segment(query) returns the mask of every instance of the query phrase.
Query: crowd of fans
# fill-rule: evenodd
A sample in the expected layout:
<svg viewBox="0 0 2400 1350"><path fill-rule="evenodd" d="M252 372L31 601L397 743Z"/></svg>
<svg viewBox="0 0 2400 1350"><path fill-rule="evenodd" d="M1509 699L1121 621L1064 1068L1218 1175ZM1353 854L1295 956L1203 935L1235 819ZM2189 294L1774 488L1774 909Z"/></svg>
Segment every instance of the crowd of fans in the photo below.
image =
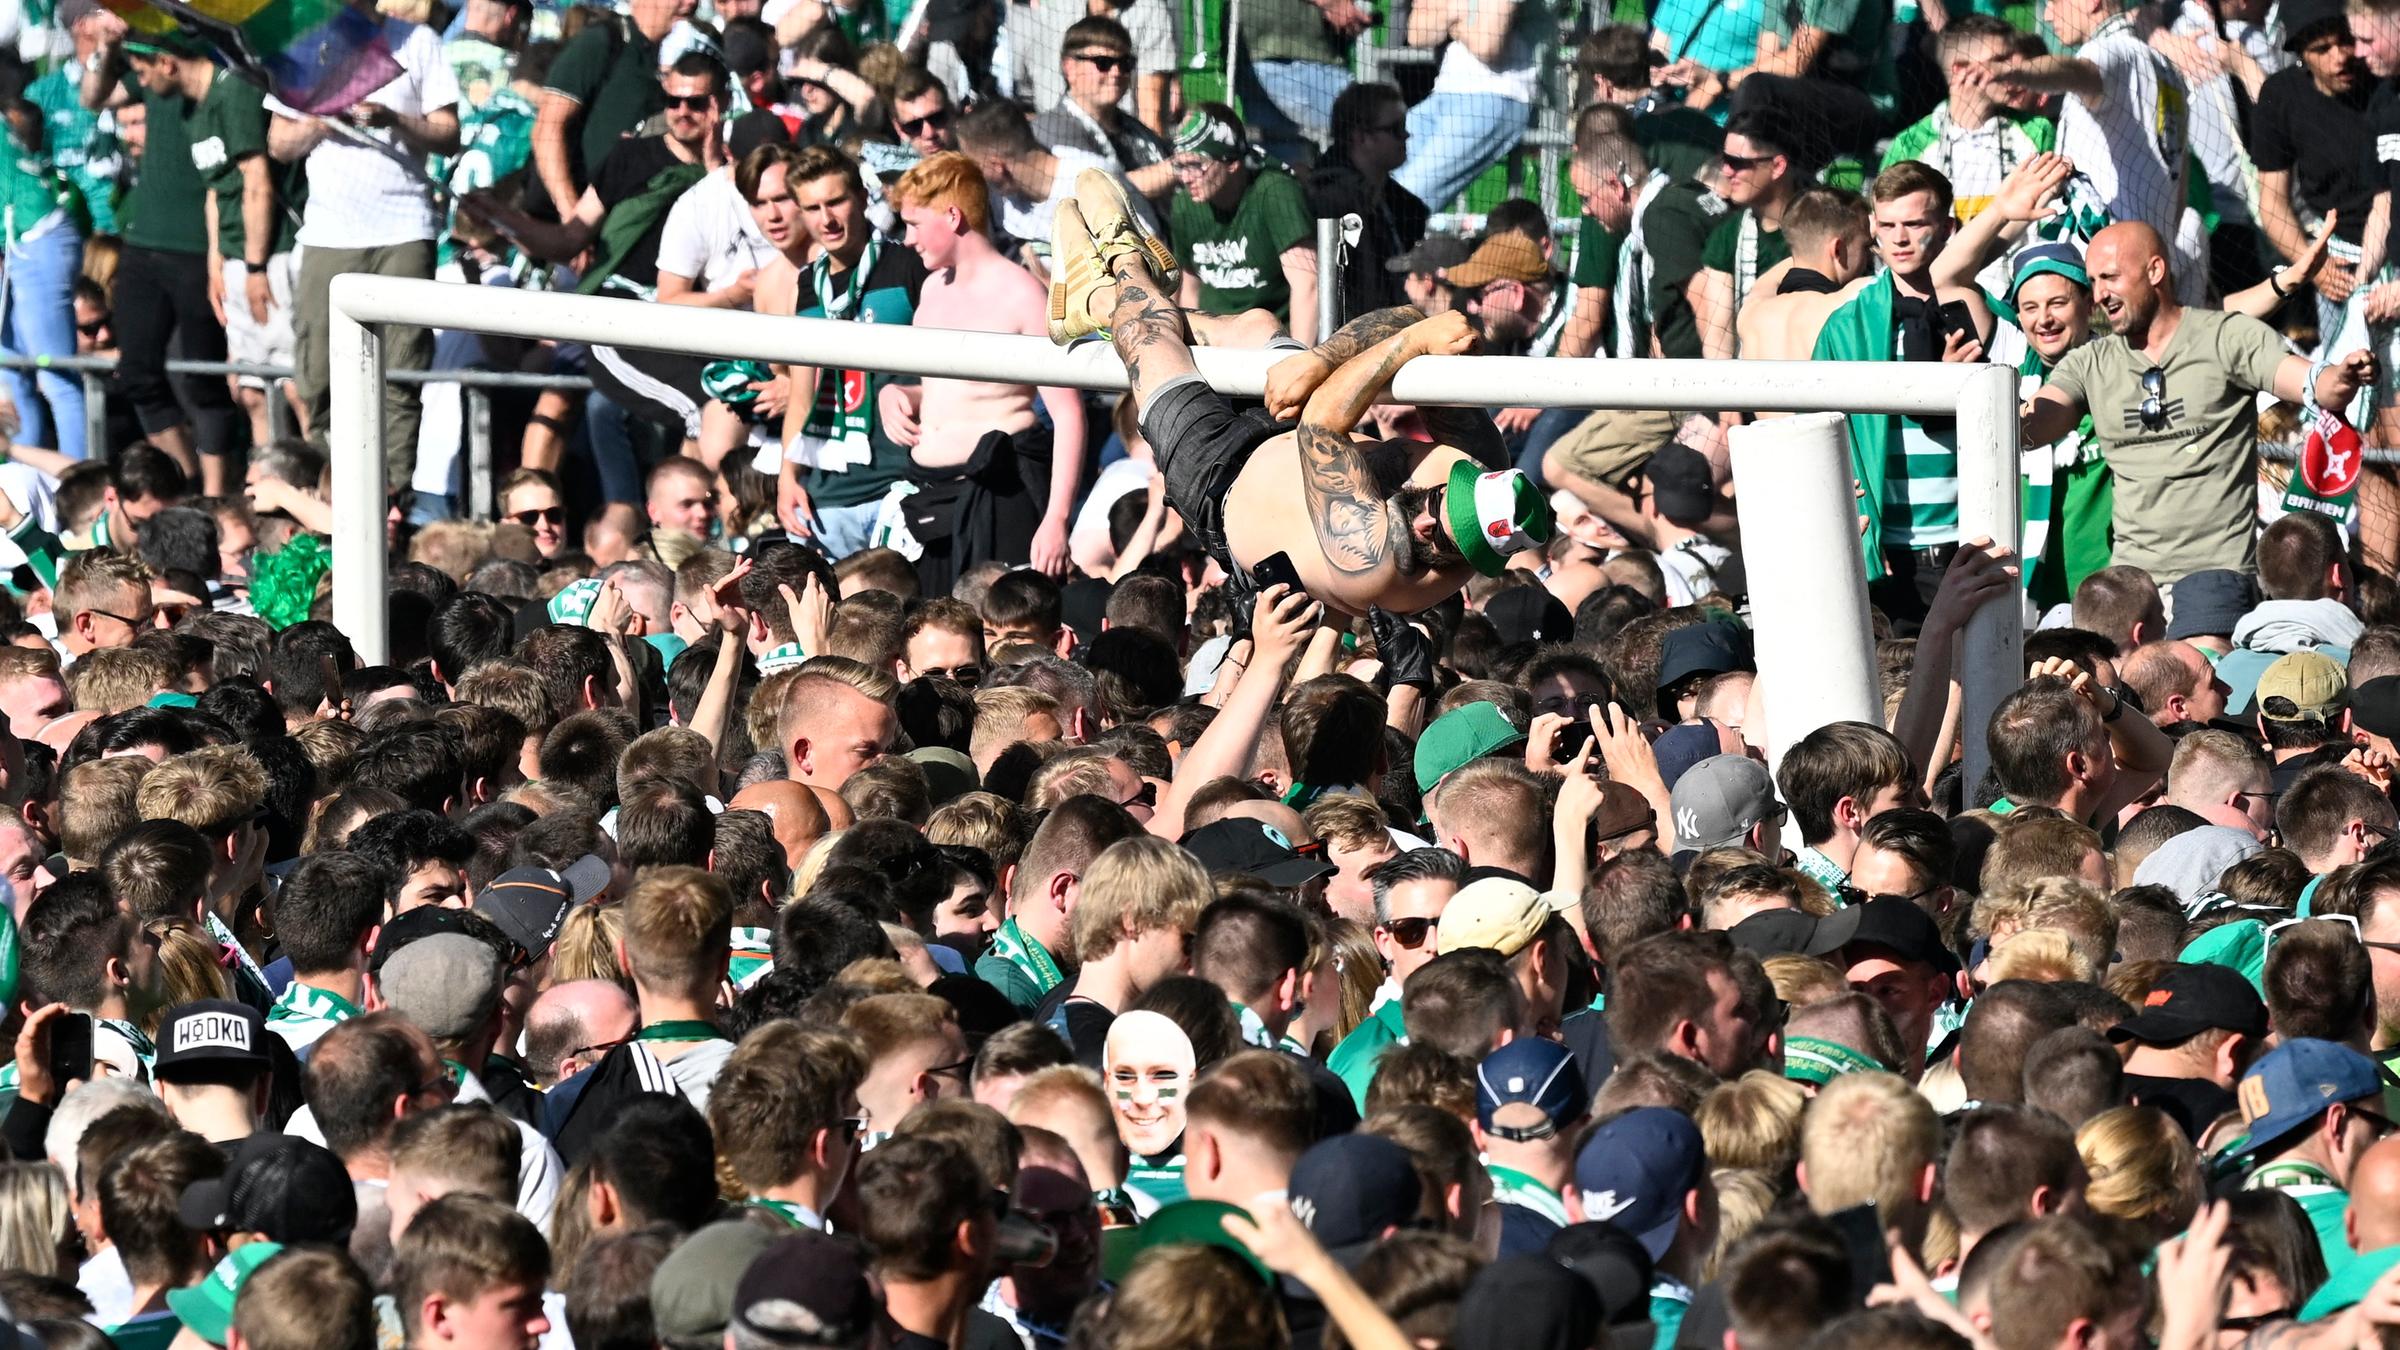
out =
<svg viewBox="0 0 2400 1350"><path fill-rule="evenodd" d="M632 1L625 14L476 0L390 15L398 78L340 116L298 115L219 63L204 40L70 2L10 114L5 311L17 350L120 354L103 457L70 378L16 379L17 435L0 470L0 1141L0 1338L53 1350L780 1350L784 1347L1780 1350L2351 1350L2400 1333L2400 502L2351 429L2388 441L2399 12L2383 2L1940 7L1673 0L1600 26L1537 4L1243 0L1228 103L1184 87L1194 19L1167 5ZM1737 517L1722 416L1401 408L1379 398L1398 362L1468 346L1506 355L2007 361L2024 376L2024 549L1961 536L1953 429L1936 419L1848 418L1885 702L1882 720L1768 731L1746 618L1748 571L1788 561ZM387 387L389 650L364 663L329 611L335 540L325 451L327 285L358 270L861 323L1114 340L1133 366L1183 342L1289 350L1248 407L1152 364L1131 395L388 330L395 367L588 372L595 391L498 400L498 521L464 520L456 388ZM1566 84L1575 220L1479 197ZM1984 726L1963 726L1959 633L1989 605L2023 612L2027 676ZM1381 595L1475 573L1422 613L1394 615L1322 580L1345 527L1390 518L1362 548ZM1358 426L1466 459L1451 485L1392 491ZM1264 504L1317 512L1296 589L1255 554ZM166 373L168 355L292 364L291 388ZM2312 474L2269 485L2257 448L2305 423ZM1349 79L1364 42L1440 53L1384 84ZM1356 212L1363 231L1337 272L1320 272L1314 221ZM1236 479L1289 454L1298 491Z"/></svg>

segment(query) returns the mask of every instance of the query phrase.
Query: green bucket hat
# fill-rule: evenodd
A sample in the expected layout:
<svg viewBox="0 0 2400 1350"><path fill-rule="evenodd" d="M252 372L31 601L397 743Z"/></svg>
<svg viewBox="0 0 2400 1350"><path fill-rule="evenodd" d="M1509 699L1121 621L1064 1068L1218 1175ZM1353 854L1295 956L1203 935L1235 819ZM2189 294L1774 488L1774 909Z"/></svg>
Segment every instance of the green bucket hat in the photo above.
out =
<svg viewBox="0 0 2400 1350"><path fill-rule="evenodd" d="M1445 511L1451 536L1466 561L1482 575L1495 576L1504 571L1510 555L1548 543L1554 522L1546 499L1522 471L1514 469L1486 472L1474 461L1463 459L1452 466L1447 484Z"/></svg>
<svg viewBox="0 0 2400 1350"><path fill-rule="evenodd" d="M258 1241L246 1244L221 1259L204 1279L194 1286L168 1291L165 1300L184 1326L212 1345L225 1345L239 1290L254 1270L283 1249L279 1243Z"/></svg>

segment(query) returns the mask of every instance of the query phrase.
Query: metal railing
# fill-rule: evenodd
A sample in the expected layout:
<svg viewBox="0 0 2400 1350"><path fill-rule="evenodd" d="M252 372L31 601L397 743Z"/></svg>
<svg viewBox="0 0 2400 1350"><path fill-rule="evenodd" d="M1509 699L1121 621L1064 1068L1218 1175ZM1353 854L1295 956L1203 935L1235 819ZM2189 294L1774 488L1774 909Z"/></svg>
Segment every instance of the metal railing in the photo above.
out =
<svg viewBox="0 0 2400 1350"><path fill-rule="evenodd" d="M387 370L387 380L407 385L454 384L461 387L465 411L464 445L467 506L472 519L490 518L494 505L491 391L497 389L558 389L587 392L593 387L588 377L477 369L431 370ZM111 452L107 432L109 392L107 378L119 369L118 358L87 356L40 357L0 351L0 369L70 372L78 377L84 390L86 441L92 459L105 460ZM168 374L257 378L274 386L295 377L291 367L243 362L219 362L170 359L164 363ZM293 412L287 399L277 396L266 399L271 436L281 438L298 434Z"/></svg>

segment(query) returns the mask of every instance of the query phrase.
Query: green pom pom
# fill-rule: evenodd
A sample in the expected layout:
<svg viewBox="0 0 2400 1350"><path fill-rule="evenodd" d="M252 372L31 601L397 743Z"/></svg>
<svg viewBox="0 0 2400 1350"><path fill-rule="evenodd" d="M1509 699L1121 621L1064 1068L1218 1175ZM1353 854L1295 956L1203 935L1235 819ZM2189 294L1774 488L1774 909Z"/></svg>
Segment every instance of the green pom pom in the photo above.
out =
<svg viewBox="0 0 2400 1350"><path fill-rule="evenodd" d="M332 567L332 557L326 542L315 535L301 534L275 554L260 553L253 556L250 595L255 613L273 629L280 630L310 618L319 583Z"/></svg>

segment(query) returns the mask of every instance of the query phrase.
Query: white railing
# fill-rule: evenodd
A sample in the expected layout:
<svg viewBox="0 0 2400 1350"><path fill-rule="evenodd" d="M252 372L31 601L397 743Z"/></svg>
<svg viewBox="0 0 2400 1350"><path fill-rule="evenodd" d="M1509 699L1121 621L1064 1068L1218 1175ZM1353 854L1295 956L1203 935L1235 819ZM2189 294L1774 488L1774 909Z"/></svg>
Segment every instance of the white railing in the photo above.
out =
<svg viewBox="0 0 2400 1350"><path fill-rule="evenodd" d="M381 663L388 653L384 535L386 492L381 406L383 359L376 324L422 325L520 338L575 341L708 357L733 357L927 376L1124 391L1127 372L1104 342L1062 350L1037 337L782 317L553 293L526 292L350 273L333 279L330 296L335 619L365 662ZM2015 547L2019 534L2018 412L2015 371L1989 364L1570 359L1472 356L1420 358L1399 371L1391 392L1396 401L1424 405L1883 413L1957 418L1962 532ZM1818 633L1828 642L1853 640L1869 620L1842 579L1847 562L1813 553L1843 533L1822 523L1787 535L1752 505L1742 513L1748 569L1785 568L1828 579L1814 594L1810 623L1780 630ZM1978 782L1986 766L1984 730L1999 701L2022 680L2022 633L2018 606L1993 603L1971 622L1962 641L1967 783ZM1772 728L1778 739L1853 713L1854 697L1815 683L1816 656L1806 645L1761 647L1760 670L1795 725ZM1256 398L1279 352L1202 349L1194 353L1200 373L1219 392Z"/></svg>

